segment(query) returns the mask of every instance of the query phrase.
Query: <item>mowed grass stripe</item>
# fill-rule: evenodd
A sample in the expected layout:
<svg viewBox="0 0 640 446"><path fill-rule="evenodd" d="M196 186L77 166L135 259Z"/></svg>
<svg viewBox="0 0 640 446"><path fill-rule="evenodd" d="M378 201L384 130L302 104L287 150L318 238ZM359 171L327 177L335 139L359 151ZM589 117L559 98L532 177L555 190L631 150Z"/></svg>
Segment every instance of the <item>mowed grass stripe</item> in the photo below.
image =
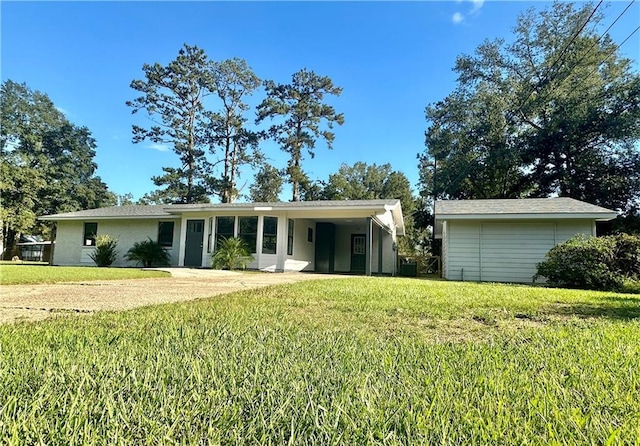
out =
<svg viewBox="0 0 640 446"><path fill-rule="evenodd" d="M139 310L0 327L0 442L11 444L160 444L414 444L419 443L470 444L634 444L640 440L640 361L638 300L621 295L503 285L464 284L383 278L350 278L343 280L310 282L261 289L189 303L166 305Z"/></svg>
<svg viewBox="0 0 640 446"><path fill-rule="evenodd" d="M144 271L140 269L130 268L108 268L86 267L60 267L44 265L24 265L0 264L0 285L7 285L70 282L101 280L114 280L148 278L161 277L170 277L170 273L159 271Z"/></svg>

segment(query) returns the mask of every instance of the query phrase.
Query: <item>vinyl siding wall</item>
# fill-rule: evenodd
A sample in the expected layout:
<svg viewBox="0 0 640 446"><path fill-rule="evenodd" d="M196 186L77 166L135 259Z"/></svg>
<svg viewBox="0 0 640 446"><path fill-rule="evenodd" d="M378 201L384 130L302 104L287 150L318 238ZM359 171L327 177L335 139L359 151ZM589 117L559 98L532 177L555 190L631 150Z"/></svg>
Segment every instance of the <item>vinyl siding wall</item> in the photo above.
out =
<svg viewBox="0 0 640 446"><path fill-rule="evenodd" d="M531 283L536 272L536 265L545 258L546 253L554 246L563 242L577 234L594 235L594 223L590 220L564 220L566 221L513 222L446 221L443 230L443 276L449 280L514 282Z"/></svg>

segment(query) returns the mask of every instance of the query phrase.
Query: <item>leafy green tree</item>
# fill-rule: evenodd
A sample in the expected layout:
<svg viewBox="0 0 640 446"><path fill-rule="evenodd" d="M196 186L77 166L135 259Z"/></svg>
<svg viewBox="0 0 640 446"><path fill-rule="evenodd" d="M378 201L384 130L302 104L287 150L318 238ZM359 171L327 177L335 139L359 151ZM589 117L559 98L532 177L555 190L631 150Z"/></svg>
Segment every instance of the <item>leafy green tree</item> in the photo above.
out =
<svg viewBox="0 0 640 446"><path fill-rule="evenodd" d="M131 193L126 193L124 194L116 194L117 205L120 206L125 206L134 205L133 198L133 194Z"/></svg>
<svg viewBox="0 0 640 446"><path fill-rule="evenodd" d="M307 175L304 175L299 185L300 189L300 197L302 201L308 201L327 200L328 198L325 192L325 182L318 180L313 181L309 179Z"/></svg>
<svg viewBox="0 0 640 446"><path fill-rule="evenodd" d="M413 255L423 251L428 244L428 232L426 227L416 227L413 215L416 211L416 199L413 195L409 181L403 173L398 171L393 171L390 164L379 165L375 164L369 165L364 162L357 162L352 165L342 164L337 173L331 174L321 194L324 199L338 200L351 199L355 200L378 199L399 199L403 210L406 236L399 238L399 250L402 254Z"/></svg>
<svg viewBox="0 0 640 446"><path fill-rule="evenodd" d="M337 172L330 175L323 192L326 199L335 200L343 200L348 199L352 200L383 199L392 198L400 200L404 213L411 213L414 205L412 193L409 181L404 174L398 171L393 171L390 164L379 165L375 164L369 165L364 162L356 162L351 166L343 163Z"/></svg>
<svg viewBox="0 0 640 446"><path fill-rule="evenodd" d="M259 171L255 174L254 181L250 189L249 199L253 202L275 202L280 201L279 196L282 191L283 181L281 171L269 164L265 163L261 167Z"/></svg>
<svg viewBox="0 0 640 446"><path fill-rule="evenodd" d="M208 202L209 184L211 167L205 156L206 140L204 136L205 114L204 99L213 93L213 88L210 63L204 51L195 46L184 45L179 51L177 58L165 66L158 64L143 64L144 80L133 80L130 86L142 95L125 103L132 108L132 114L144 110L154 123L149 128L133 125L133 143L139 143L147 140L157 144L169 144L180 159L181 166L177 168L163 167L164 175L151 178L157 186L166 186L164 190L167 197L171 197L172 201L183 203Z"/></svg>
<svg viewBox="0 0 640 446"><path fill-rule="evenodd" d="M640 196L640 156L636 147L640 136L640 76L632 71L631 61L622 56L615 42L592 25L603 18L594 5L557 2L541 12L530 10L519 17L512 42L488 41L479 46L474 55L459 55L455 68L459 76L456 90L443 100L427 107L426 153L420 155L421 181L424 193L437 198L494 198L541 197L553 195L567 196L603 206L628 212L636 205Z"/></svg>
<svg viewBox="0 0 640 446"><path fill-rule="evenodd" d="M96 144L88 128L75 126L58 110L46 94L31 90L27 85L8 80L2 83L0 94L1 113L0 120L0 191L2 202L0 209L1 228L0 239L0 252L4 252L4 246L12 246L19 233L48 234L50 227L36 221L36 216L55 213L94 208L115 204L115 196L95 173L97 167L94 161Z"/></svg>
<svg viewBox="0 0 640 446"><path fill-rule="evenodd" d="M175 195L172 195L169 190L165 189L166 190L157 190L146 193L140 198L137 200L136 204L141 205L150 205L171 204L179 202L180 198Z"/></svg>
<svg viewBox="0 0 640 446"><path fill-rule="evenodd" d="M300 201L300 184L307 179L302 166L304 149L313 158L317 139L322 138L331 150L335 136L332 130L334 124L342 125L344 121L343 114L338 114L333 107L324 102L326 95L340 96L342 89L333 85L332 81L329 77L319 76L312 71L303 69L293 75L291 84L277 84L272 81L266 81L264 85L267 96L257 109L258 123L267 118L279 120L269 128L269 134L290 157L287 164L286 173L288 180L292 185L292 201ZM324 121L326 128L320 127Z"/></svg>
<svg viewBox="0 0 640 446"><path fill-rule="evenodd" d="M256 166L262 161L262 155L258 149L259 133L246 128L247 119L244 115L249 108L244 98L253 94L261 85L261 81L253 72L243 59L236 58L219 62L212 62L210 68L212 75L212 88L220 101L221 107L217 112L206 112L205 137L209 144L211 153L221 153L220 162L222 166L222 174L220 179L212 179L212 187L220 197L223 203L229 203L235 201L239 193L237 189L237 180L241 167L245 165Z"/></svg>

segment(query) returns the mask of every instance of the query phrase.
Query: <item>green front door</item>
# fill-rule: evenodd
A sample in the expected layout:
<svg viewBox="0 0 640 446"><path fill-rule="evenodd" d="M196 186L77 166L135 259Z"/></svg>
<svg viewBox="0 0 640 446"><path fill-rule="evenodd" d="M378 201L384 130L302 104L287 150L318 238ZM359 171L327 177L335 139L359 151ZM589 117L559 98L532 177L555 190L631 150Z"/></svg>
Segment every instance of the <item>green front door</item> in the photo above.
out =
<svg viewBox="0 0 640 446"><path fill-rule="evenodd" d="M351 234L351 272L360 274L364 274L366 270L366 236L363 234Z"/></svg>
<svg viewBox="0 0 640 446"><path fill-rule="evenodd" d="M334 273L335 243L335 226L333 223L319 222L316 225L315 256L315 272L330 273Z"/></svg>
<svg viewBox="0 0 640 446"><path fill-rule="evenodd" d="M202 256L204 232L204 220L187 220L186 225L185 255L184 266L198 267L202 267Z"/></svg>

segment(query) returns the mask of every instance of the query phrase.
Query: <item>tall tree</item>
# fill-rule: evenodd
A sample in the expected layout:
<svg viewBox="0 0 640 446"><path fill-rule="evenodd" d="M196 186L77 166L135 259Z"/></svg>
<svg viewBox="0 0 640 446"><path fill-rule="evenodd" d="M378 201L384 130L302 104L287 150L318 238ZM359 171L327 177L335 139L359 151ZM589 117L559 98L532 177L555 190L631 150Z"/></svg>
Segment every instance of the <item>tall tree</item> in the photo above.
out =
<svg viewBox="0 0 640 446"><path fill-rule="evenodd" d="M0 253L4 246L11 246L17 235L27 232L38 234L47 234L47 226L38 223L35 218L40 215L94 208L115 203L115 197L95 173L97 166L94 161L96 144L88 128L75 126L58 110L46 94L32 90L25 85L8 80L2 84L0 95L1 110L0 123L0 190L2 205L0 209L1 228L0 239Z"/></svg>
<svg viewBox="0 0 640 446"><path fill-rule="evenodd" d="M218 111L205 113L207 118L205 136L210 146L211 153L221 153L222 173L220 180L213 180L213 187L223 203L229 203L235 201L239 193L237 189L237 179L240 168L244 165L255 166L263 159L258 149L259 134L246 128L247 119L243 114L250 108L245 101L246 97L251 95L260 87L261 82L243 59L235 58L219 62L212 62L212 87L220 101L221 107Z"/></svg>
<svg viewBox="0 0 640 446"><path fill-rule="evenodd" d="M341 126L344 122L343 114L336 113L334 107L324 103L325 95L332 95L339 96L342 89L333 85L332 81L329 77L319 76L312 71L303 69L293 75L291 84L277 84L271 80L264 83L267 96L257 109L258 123L267 118L279 118L279 122L272 125L269 129L270 135L290 157L286 170L288 180L292 185L292 200L297 202L300 198L300 184L307 179L302 166L304 148L313 159L317 138L323 139L326 143L328 148L332 149L335 136L332 131L334 122ZM320 127L324 121L326 128Z"/></svg>
<svg viewBox="0 0 640 446"><path fill-rule="evenodd" d="M326 199L335 200L342 200L346 199L355 200L380 199L394 198L399 199L405 213L410 213L413 209L413 197L409 181L403 173L398 171L393 171L391 165L387 163L381 165L373 164L369 165L364 162L356 162L351 166L343 163L337 172L330 175L323 192Z"/></svg>
<svg viewBox="0 0 640 446"><path fill-rule="evenodd" d="M420 155L422 188L430 195L440 198L540 197L554 195L567 196L623 211L631 211L640 199L640 155L636 147L640 137L640 76L632 71L631 62L620 54L619 48L606 33L601 34L593 24L603 19L597 7L589 3L577 7L570 3L559 2L540 12L531 9L519 17L512 42L497 40L481 44L473 55L458 56L455 68L459 76L456 90L442 101L427 107L426 152Z"/></svg>
<svg viewBox="0 0 640 446"><path fill-rule="evenodd" d="M154 143L170 145L178 156L182 165L178 168L163 167L164 175L151 178L157 186L166 186L163 195L175 202L183 203L208 202L208 187L211 167L205 156L206 142L203 133L205 118L204 98L212 94L214 88L209 61L204 51L195 46L185 45L179 51L177 58L165 66L158 63L152 65L144 64L143 69L145 79L132 81L130 86L142 95L125 104L131 107L134 114L141 110L145 111L153 123L149 128L133 125L133 142L138 143L148 140Z"/></svg>
<svg viewBox="0 0 640 446"><path fill-rule="evenodd" d="M375 164L369 165L364 162L357 162L352 165L342 164L337 173L331 174L322 192L322 198L327 199L339 200L348 199L399 199L403 211L405 227L405 236L399 239L398 248L401 254L412 255L421 251L428 241L427 231L415 225L415 217L417 200L413 195L409 180L402 172L392 170L390 163L379 165Z"/></svg>
<svg viewBox="0 0 640 446"><path fill-rule="evenodd" d="M250 192L249 199L253 202L275 202L280 201L279 196L282 191L283 183L282 172L266 162L255 175L253 184L250 188Z"/></svg>

